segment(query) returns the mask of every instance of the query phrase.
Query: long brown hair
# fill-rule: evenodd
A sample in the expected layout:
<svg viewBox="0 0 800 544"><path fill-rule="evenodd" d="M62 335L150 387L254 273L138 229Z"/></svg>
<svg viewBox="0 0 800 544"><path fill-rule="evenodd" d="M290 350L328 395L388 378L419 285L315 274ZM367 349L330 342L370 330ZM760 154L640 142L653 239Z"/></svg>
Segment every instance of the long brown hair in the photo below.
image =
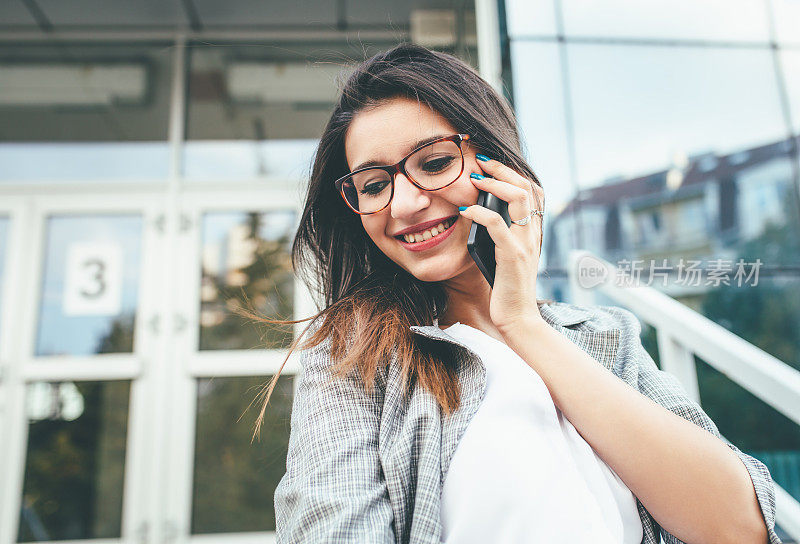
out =
<svg viewBox="0 0 800 544"><path fill-rule="evenodd" d="M458 132L471 134L470 143L482 153L499 160L541 186L538 178L522 156L515 115L508 103L470 66L454 56L410 43L403 43L361 62L346 78L317 148L301 218L291 251L292 266L312 292L324 293L325 308L314 316L299 320L273 320L242 309L236 312L261 322L282 325L312 321L292 343L284 364L256 398L264 398L253 436L258 436L268 402L283 367L294 350L314 347L331 338L332 375L342 378L356 369L368 392L374 386L379 364L386 365L395 357L407 389L415 383L430 391L446 415L459 408L460 397L458 379L452 361L410 330L410 325L429 324L447 310L447 295L441 282L424 282L410 274L383 254L365 232L358 216L350 210L335 189L333 181L349 172L345 154L345 133L357 112L397 97L414 98L447 119ZM323 318L321 325L303 344L298 342L319 318ZM537 304L553 301L538 299Z"/></svg>

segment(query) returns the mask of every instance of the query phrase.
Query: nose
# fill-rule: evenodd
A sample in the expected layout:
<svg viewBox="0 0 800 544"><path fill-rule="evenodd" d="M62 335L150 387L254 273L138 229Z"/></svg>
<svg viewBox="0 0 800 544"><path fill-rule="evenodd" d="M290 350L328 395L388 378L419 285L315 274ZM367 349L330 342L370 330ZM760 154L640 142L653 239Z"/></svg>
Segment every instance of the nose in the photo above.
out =
<svg viewBox="0 0 800 544"><path fill-rule="evenodd" d="M390 204L392 217L396 218L411 215L424 208L430 204L430 198L427 191L421 189L415 185L402 173L396 173L394 181L394 194Z"/></svg>

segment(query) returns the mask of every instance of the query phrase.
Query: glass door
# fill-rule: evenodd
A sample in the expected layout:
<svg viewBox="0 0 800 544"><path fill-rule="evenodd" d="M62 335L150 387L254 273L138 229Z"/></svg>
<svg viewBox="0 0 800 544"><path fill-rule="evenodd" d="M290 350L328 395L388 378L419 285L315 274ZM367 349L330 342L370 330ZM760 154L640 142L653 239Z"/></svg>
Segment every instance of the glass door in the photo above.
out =
<svg viewBox="0 0 800 544"><path fill-rule="evenodd" d="M20 308L21 300L12 288L16 285L19 278L19 271L11 264L20 260L23 243L22 239L23 229L20 223L24 215L25 205L24 199L16 197L4 197L0 203L0 437L7 437L9 433L9 420L8 415L15 368L11 363L18 356L11 350L17 347L11 340L18 334L17 321L13 312L15 308ZM8 471L0 469L0 505L2 502L9 477ZM10 448L0 443L0 467L7 467ZM0 527L2 527L2 517L0 517Z"/></svg>
<svg viewBox="0 0 800 544"><path fill-rule="evenodd" d="M115 542L134 538L146 525L145 506L151 495L153 438L150 422L156 418L152 401L158 368L163 365L154 337L158 320L158 256L163 250L158 234L160 212L152 195L64 195L31 197L12 219L0 218L0 237L13 231L16 250L0 245L12 258L3 267L16 276L13 312L5 300L0 300L4 318L14 320L1 329L12 336L1 340L7 371L3 380L2 436L6 439L0 519L0 542L86 540Z"/></svg>
<svg viewBox="0 0 800 544"><path fill-rule="evenodd" d="M186 226L179 243L180 307L186 312L178 317L184 332L177 340L170 411L172 432L168 490L169 522L178 540L273 541L275 528L273 492L284 473L298 355L295 351L283 369L267 410L259 441L250 442L260 402L255 399L262 386L278 371L288 352L288 346L306 324L278 326L255 323L235 314L235 308L247 308L272 319L294 319L311 315L314 305L303 284L295 277L290 264L290 247L299 219L295 183L286 187L234 193L201 191L183 197L181 223Z"/></svg>

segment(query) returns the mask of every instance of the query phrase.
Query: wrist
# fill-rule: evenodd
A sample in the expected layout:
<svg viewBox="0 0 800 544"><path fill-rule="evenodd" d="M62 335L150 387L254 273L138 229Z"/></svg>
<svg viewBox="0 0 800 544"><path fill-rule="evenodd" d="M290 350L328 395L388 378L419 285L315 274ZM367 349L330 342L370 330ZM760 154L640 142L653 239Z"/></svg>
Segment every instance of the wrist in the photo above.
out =
<svg viewBox="0 0 800 544"><path fill-rule="evenodd" d="M522 339L527 339L536 334L545 327L550 327L538 311L534 314L529 314L506 327L498 329L501 334L509 345L513 342Z"/></svg>

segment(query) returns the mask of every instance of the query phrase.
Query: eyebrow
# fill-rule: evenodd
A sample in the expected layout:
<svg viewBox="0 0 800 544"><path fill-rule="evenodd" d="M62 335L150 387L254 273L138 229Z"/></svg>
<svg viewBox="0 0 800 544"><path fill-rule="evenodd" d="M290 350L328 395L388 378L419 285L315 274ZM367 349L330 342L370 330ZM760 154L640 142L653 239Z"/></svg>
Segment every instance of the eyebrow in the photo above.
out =
<svg viewBox="0 0 800 544"><path fill-rule="evenodd" d="M420 147L435 140L449 136L449 134L440 134L425 138L413 143L408 149L409 154L413 150L415 150ZM387 165L383 162L375 160L368 160L361 163L351 170L351 173L361 169L373 166L385 166Z"/></svg>

